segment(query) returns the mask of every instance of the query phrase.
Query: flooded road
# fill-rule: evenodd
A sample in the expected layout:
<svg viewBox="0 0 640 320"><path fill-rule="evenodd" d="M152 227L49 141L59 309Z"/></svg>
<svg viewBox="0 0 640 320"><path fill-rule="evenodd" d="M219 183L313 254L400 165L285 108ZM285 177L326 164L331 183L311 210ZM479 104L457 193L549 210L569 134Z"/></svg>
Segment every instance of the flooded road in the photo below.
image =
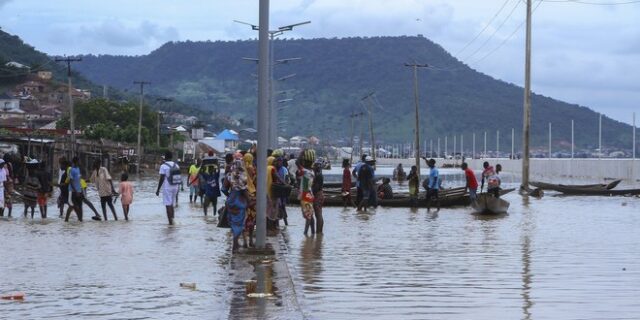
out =
<svg viewBox="0 0 640 320"><path fill-rule="evenodd" d="M302 306L307 316L314 319L611 319L638 319L640 309L640 198L550 197L529 200L513 193L504 197L512 203L508 215L493 217L473 216L468 209L443 209L439 212L396 208L378 209L370 213L357 213L352 209L325 208L325 235L306 239L302 233L303 221L299 214L291 215L292 226L286 232L291 257L289 261L295 279L302 289Z"/></svg>
<svg viewBox="0 0 640 320"><path fill-rule="evenodd" d="M119 200L116 206L120 221L99 222L88 219L82 223L77 222L72 214L71 223L64 223L59 219L53 203L49 204L49 220L22 218L22 204L14 204L13 218L0 220L0 293L19 291L27 293L24 302L0 300L0 318L23 319L55 318L62 319L85 319L89 318L110 319L177 319L226 318L226 270L230 255L227 231L216 227L217 218L204 218L199 208L194 208L188 204L188 191L181 192L179 206L176 211L176 225L168 228L162 200L154 195L157 181L148 181L136 188L129 222L124 221ZM182 289L180 282L196 283L196 290ZM94 196L92 201L99 211L99 203ZM89 214L85 205L85 217Z"/></svg>
<svg viewBox="0 0 640 320"><path fill-rule="evenodd" d="M541 199L530 199L511 193L504 197L511 205L508 215L493 217L474 216L465 208L443 209L439 212L424 209L382 208L359 214L354 209L324 208L325 235L306 239L302 233L304 224L298 207L289 209L289 225L282 234L286 243L286 261L296 290L287 291L306 317L316 319L638 319L640 306L640 199L620 197L557 197L548 195ZM154 195L156 181L147 181L137 188L129 222L122 221L121 207L116 206L121 221L98 222L92 221L64 223L54 214L55 204L50 204L50 218L46 220L21 218L22 204L16 204L13 218L0 220L0 294L21 291L27 294L24 302L0 300L0 318L21 319L55 318L62 319L244 319L241 290L230 290L229 279L234 270L227 230L216 228L217 218L203 218L200 208L188 205L188 191L182 192L174 227L168 227L162 201ZM196 283L196 290L180 288L180 282ZM268 318L292 318L271 314Z"/></svg>

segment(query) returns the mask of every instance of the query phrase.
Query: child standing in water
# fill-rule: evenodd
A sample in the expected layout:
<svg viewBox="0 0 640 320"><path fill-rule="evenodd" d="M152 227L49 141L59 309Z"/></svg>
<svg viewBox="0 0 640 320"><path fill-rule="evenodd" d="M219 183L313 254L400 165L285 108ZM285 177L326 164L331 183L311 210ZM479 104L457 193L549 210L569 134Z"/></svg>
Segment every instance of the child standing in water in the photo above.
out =
<svg viewBox="0 0 640 320"><path fill-rule="evenodd" d="M128 175L125 171L121 176L121 181L119 185L119 192L121 196L121 201L124 215L126 220L128 221L129 208L132 202L133 198L133 187L132 183L128 181Z"/></svg>

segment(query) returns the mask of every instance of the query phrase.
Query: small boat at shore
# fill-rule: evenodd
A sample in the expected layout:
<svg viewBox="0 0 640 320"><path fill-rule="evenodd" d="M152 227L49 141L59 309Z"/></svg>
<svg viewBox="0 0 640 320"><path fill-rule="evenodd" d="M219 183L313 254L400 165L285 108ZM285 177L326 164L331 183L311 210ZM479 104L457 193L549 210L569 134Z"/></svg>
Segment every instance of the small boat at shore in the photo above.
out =
<svg viewBox="0 0 640 320"><path fill-rule="evenodd" d="M582 189L605 190L609 190L613 189L618 186L618 184L623 180L615 180L610 183L606 184L597 184L575 185L553 184L550 183L538 182L533 181L529 184L535 187L547 190L554 190L559 191L556 189Z"/></svg>
<svg viewBox="0 0 640 320"><path fill-rule="evenodd" d="M507 201L500 198L497 198L490 194L486 193L478 194L477 200L470 203L473 209L475 214L503 214L507 213L510 203Z"/></svg>
<svg viewBox="0 0 640 320"><path fill-rule="evenodd" d="M440 190L439 196L440 208L456 207L463 206L469 206L471 203L469 196L464 187L456 188ZM428 203L424 197L419 197L416 201L413 200L405 194L398 194L400 195L395 195L393 199L378 199L378 205L382 207L402 207L409 208L413 207L420 208L436 207L436 203ZM323 206L328 207L340 207L344 206L342 195L339 193L333 192L330 190L325 190ZM294 204L299 204L299 201L296 196L297 192L293 191L289 199L289 203ZM501 195L514 191L516 189L501 189Z"/></svg>

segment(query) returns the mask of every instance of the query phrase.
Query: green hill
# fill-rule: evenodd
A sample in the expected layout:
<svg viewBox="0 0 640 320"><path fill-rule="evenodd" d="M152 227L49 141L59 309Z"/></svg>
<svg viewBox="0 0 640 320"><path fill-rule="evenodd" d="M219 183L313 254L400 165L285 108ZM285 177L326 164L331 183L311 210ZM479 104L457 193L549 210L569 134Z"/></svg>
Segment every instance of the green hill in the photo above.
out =
<svg viewBox="0 0 640 320"><path fill-rule="evenodd" d="M436 67L420 71L421 120L424 130L423 139L465 134L465 145L470 146L472 131L480 137L485 130L489 132L489 144L495 147L495 130L501 131L501 150L511 149L510 130L515 127L517 145L521 140L523 90L518 86L495 79L471 69L453 57L440 46L421 36L411 37L395 37L292 40L279 40L274 43L275 59L300 57L304 60L275 66L275 78L296 72L297 76L277 85L279 89L292 90L293 101L285 106L286 122L281 135L312 134L331 139L348 137L350 133L350 112L362 110L360 98L374 90L380 106L374 108L374 118L377 141L390 143L413 140L413 72L402 64L416 60ZM226 113L240 119L255 120L257 80L251 74L256 72L256 64L241 60L242 57L257 57L257 41L207 42L169 42L146 56L85 56L83 63L76 66L84 75L96 83L112 85L119 88L130 88L132 79L142 79L154 82L149 88L151 92L173 97L186 103L196 105L210 113ZM547 146L547 122L553 122L554 148L570 141L570 120L575 120L577 144L581 147L595 147L598 140L598 114L585 107L573 105L540 95L533 95L532 140L533 146ZM603 122L603 139L607 146L630 146L630 126L604 117Z"/></svg>

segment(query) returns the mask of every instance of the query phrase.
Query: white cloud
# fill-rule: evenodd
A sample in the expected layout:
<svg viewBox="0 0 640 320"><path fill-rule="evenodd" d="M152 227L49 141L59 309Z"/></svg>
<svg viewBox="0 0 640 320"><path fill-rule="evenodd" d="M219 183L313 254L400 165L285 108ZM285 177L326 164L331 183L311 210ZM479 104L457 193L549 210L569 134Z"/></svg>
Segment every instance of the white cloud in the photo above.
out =
<svg viewBox="0 0 640 320"><path fill-rule="evenodd" d="M228 40L257 37L257 33L248 27L233 23L234 19L258 24L258 0L183 0L138 0L134 2L122 0L100 1L61 0L57 1L26 0L14 1L0 0L0 19L3 29L16 34L39 49L52 54L97 53L126 54L146 54L167 40ZM543 2L534 14L533 35L533 86L536 91L557 98L586 105L613 115L633 108L638 100L636 83L640 83L640 32L640 5L610 6L593 6L568 3ZM271 28L310 19L312 24L297 28L285 37L294 38L423 34L453 53L457 52L482 29L505 1L448 0L280 0L271 2ZM479 38L456 58L463 59L475 51L504 19L506 23L483 48L463 62L489 75L518 84L523 84L524 28L520 30L499 49L480 62L476 61L496 49L524 20L524 5L520 4L511 17L506 17L512 7L522 0L509 0L504 10Z"/></svg>

